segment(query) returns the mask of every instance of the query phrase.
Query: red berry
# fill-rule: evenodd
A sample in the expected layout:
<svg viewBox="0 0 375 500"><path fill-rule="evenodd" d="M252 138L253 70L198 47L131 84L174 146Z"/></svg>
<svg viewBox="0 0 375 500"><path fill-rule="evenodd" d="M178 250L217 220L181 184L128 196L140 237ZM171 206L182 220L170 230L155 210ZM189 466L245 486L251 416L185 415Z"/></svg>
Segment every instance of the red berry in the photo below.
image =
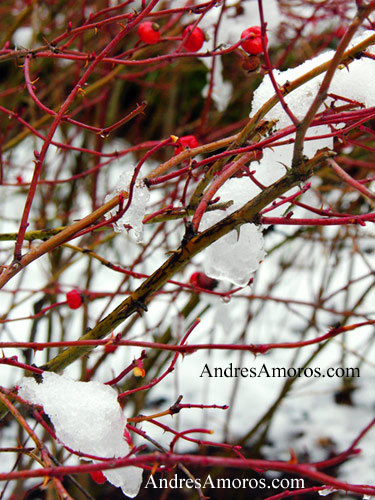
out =
<svg viewBox="0 0 375 500"><path fill-rule="evenodd" d="M189 25L184 29L183 34L183 39L190 32L190 36L184 43L184 47L187 51L192 52L196 52L202 47L205 40L205 36L203 31L198 27L193 28L193 25Z"/></svg>
<svg viewBox="0 0 375 500"><path fill-rule="evenodd" d="M80 293L76 290L72 290L66 294L66 298L68 306L72 309L78 309L82 304L82 297Z"/></svg>
<svg viewBox="0 0 375 500"><path fill-rule="evenodd" d="M199 144L195 136L193 135L182 136L177 142L176 145L175 155L179 154L187 148L191 149L196 147L200 145Z"/></svg>
<svg viewBox="0 0 375 500"><path fill-rule="evenodd" d="M201 274L198 272L194 272L190 277L189 282L196 286L197 286L198 282L198 276Z"/></svg>
<svg viewBox="0 0 375 500"><path fill-rule="evenodd" d="M342 38L346 31L346 28L344 26L340 26L334 31L334 35L338 38Z"/></svg>
<svg viewBox="0 0 375 500"><path fill-rule="evenodd" d="M116 351L119 346L111 342L107 344L106 343L104 349L106 353L112 353Z"/></svg>
<svg viewBox="0 0 375 500"><path fill-rule="evenodd" d="M210 278L203 273L201 272L194 272L190 277L189 281L195 286L208 290L212 290L216 287L218 283L217 280Z"/></svg>
<svg viewBox="0 0 375 500"><path fill-rule="evenodd" d="M153 44L159 42L161 37L159 30L159 26L155 23L148 21L147 21L140 24L137 31L139 38L145 43L149 44Z"/></svg>
<svg viewBox="0 0 375 500"><path fill-rule="evenodd" d="M121 335L119 334L118 334L115 336L113 336L113 333L112 333L107 343L105 344L104 349L106 353L112 353L116 351L119 346L118 343L121 339Z"/></svg>
<svg viewBox="0 0 375 500"><path fill-rule="evenodd" d="M99 470L97 471L90 472L90 474L93 480L98 484L102 484L106 482L107 480L102 471Z"/></svg>
<svg viewBox="0 0 375 500"><path fill-rule="evenodd" d="M248 53L252 55L256 55L262 53L263 49L261 37L261 28L258 26L253 26L243 31L241 35L241 39L246 37L250 35L250 38L241 43L242 48ZM267 46L268 39L265 34L265 41Z"/></svg>

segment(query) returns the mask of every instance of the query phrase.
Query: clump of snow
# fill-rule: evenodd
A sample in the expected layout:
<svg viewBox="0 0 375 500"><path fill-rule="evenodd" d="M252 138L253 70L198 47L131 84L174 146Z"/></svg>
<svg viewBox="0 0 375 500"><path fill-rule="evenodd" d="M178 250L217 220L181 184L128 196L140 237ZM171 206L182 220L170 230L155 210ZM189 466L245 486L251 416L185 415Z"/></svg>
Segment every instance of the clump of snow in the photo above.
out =
<svg viewBox="0 0 375 500"><path fill-rule="evenodd" d="M31 403L41 405L53 423L57 437L62 443L76 451L107 458L126 457L130 451L129 446L123 437L126 422L120 406L117 400L117 392L112 388L97 381L85 382L75 381L65 376L47 372L43 372L43 383L38 384L32 377L24 377L19 392L20 396ZM106 478L114 485L121 488L125 495L132 498L137 495L142 481L142 469L132 466L102 471Z"/></svg>
<svg viewBox="0 0 375 500"><path fill-rule="evenodd" d="M205 249L203 253L204 261L204 271L208 276L219 280L223 279L240 286L245 286L250 280L252 273L256 271L265 254L261 230L253 224L244 224L238 232L234 230ZM225 211L214 211L205 213L202 219L201 229L206 229L241 207L258 193L260 189L248 178L239 178L229 179L217 192L221 202L233 200L233 204Z"/></svg>
<svg viewBox="0 0 375 500"><path fill-rule="evenodd" d="M21 26L14 33L12 39L14 44L17 49L17 47L24 48L31 48L32 41L33 37L33 30L31 27Z"/></svg>
<svg viewBox="0 0 375 500"><path fill-rule="evenodd" d="M371 84L372 79L375 78L375 64L372 59L362 58L347 66L340 66L336 71L329 89L329 93L333 93L363 103L366 107L375 106L375 95L374 88ZM324 73L310 80L283 98L298 119L302 119L317 94L320 85L324 77ZM274 70L273 73L276 81L281 87L288 81L292 81L305 74L325 62L333 58L335 52L331 50L306 61L297 67L284 71ZM270 78L267 76L256 90L253 98L251 115L259 110L264 103L275 94ZM267 113L266 118L270 120L278 120L277 128L281 129L292 123L279 103ZM350 48L373 35L373 31L367 31L351 41ZM313 133L319 134L324 133L324 127L316 127L309 130L308 137ZM329 104L333 100L328 98L325 103ZM323 104L319 112L324 110ZM322 148L321 144L316 150ZM368 49L371 53L373 48ZM325 139L331 142L332 139Z"/></svg>
<svg viewBox="0 0 375 500"><path fill-rule="evenodd" d="M236 285L245 286L265 255L262 234L260 228L252 224L243 225L239 232L233 231L213 244L204 251L204 272L212 278L228 280ZM375 94L371 82L375 80L375 61L364 58L353 62L347 67L337 69L330 88L330 92L359 102L366 106L375 106ZM206 229L242 206L259 193L260 189L250 179L249 178L231 179L225 183L218 192L221 202L233 200L233 205L225 212L211 212L203 215L201 228ZM265 149L255 176L260 183L267 186L275 182L285 174L285 169L290 166L293 153L293 143ZM302 119L316 95L325 75L321 74L285 96L285 101L298 119ZM287 81L292 81L333 57L334 51L329 51L284 72L275 70L274 75L277 82L282 87ZM332 132L327 125L310 127L304 147L304 154L311 159L319 149L326 148L333 148L333 137L313 139ZM254 94L252 106L252 114L259 110L264 103L275 94L270 78L266 77ZM290 119L279 102L266 115L267 120L276 120L276 128L280 130L290 125ZM366 32L352 41L352 46L371 36L374 32ZM281 206L273 215L285 211L285 206ZM332 99L328 98L326 102L329 105ZM294 138L295 133L289 137ZM320 111L324 110L323 104Z"/></svg>
<svg viewBox="0 0 375 500"><path fill-rule="evenodd" d="M367 107L375 106L375 95L374 88L371 83L375 78L375 62L371 59L363 58L353 61L348 67L340 66L336 71L330 86L329 92L358 102ZM285 172L285 168L290 166L293 154L293 144L286 144L264 150L260 166L256 173L257 180L267 186L278 180ZM324 73L310 80L285 96L285 101L295 116L300 120L304 117L319 90L324 77ZM323 63L333 59L334 51L330 50L293 68L284 71L274 70L273 72L275 79L279 86L283 86L286 82L295 80ZM304 145L304 155L311 159L318 150L325 148L333 149L333 137L327 137L313 138L333 133L327 125L309 127ZM252 104L251 116L255 113L276 93L270 79L267 75L254 93ZM276 121L276 129L280 130L291 125L291 121L279 102L266 114L265 119ZM373 31L367 31L351 41L350 48L373 35ZM332 103L333 99L329 96L317 112L321 112ZM291 134L287 138L294 139L296 134ZM369 47L368 51L374 53L374 47ZM340 123L336 128L342 127ZM339 101L340 105L344 101Z"/></svg>
<svg viewBox="0 0 375 500"><path fill-rule="evenodd" d="M122 217L113 224L114 232L122 232L126 231L126 226L131 226L134 231L134 236L137 243L141 243L143 240L143 224L142 222L145 215L147 206L150 199L150 194L148 189L142 180L137 180L134 187L131 203L129 207ZM116 187L113 193L106 196L105 201L106 202L123 191L128 192L134 171L134 168L128 167L120 176ZM114 209L106 215L107 220L112 216L116 215L117 209ZM123 201L126 205L127 200Z"/></svg>
<svg viewBox="0 0 375 500"><path fill-rule="evenodd" d="M354 61L348 66L340 66L336 71L330 86L329 92L358 102L367 107L375 106L375 96L374 87L370 84L375 78L375 62L371 59L363 58ZM285 167L290 167L294 144L288 144L264 150L260 168L256 171L256 179L267 186L279 179L285 172ZM285 101L293 113L298 119L302 119L315 98L324 77L324 73L310 80L284 97ZM279 86L283 86L286 82L294 80L307 73L323 63L333 58L335 51L328 51L312 59L306 61L297 67L285 71L273 70L275 79ZM333 149L333 137L313 139L316 137L332 133L327 125L309 127L304 146L304 154L311 159L318 150L325 148ZM257 112L275 93L270 77L266 76L262 83L256 90L253 97L251 115ZM291 121L279 102L266 114L265 119L276 121L276 129L280 130L291 125ZM367 31L352 40L350 47L373 35L373 31ZM321 112L332 103L332 98L328 97L325 102L317 112ZM374 52L374 47L369 47L368 52ZM295 139L295 133L287 137ZM339 101L340 105L344 101Z"/></svg>
<svg viewBox="0 0 375 500"><path fill-rule="evenodd" d="M339 67L336 71L330 86L329 92L358 102L367 107L375 106L375 96L374 87L370 84L375 78L375 62L371 59L363 58L353 61L350 65ZM257 170L256 177L261 183L267 186L279 179L285 172L285 167L290 166L293 153L293 143L264 150L260 168ZM324 78L324 74L320 74L285 96L285 101L295 116L299 119L303 118L314 99ZM297 67L284 71L274 70L273 74L279 86L283 86L286 82L294 80L310 71L321 64L333 58L334 51L328 51L318 56L305 62ZM326 148L333 149L333 137L313 139L315 137L332 133L327 125L309 127L304 146L304 154L311 159L319 149ZM275 94L270 78L267 76L256 90L253 97L251 114L257 112L262 106L267 101ZM276 121L276 127L279 131L292 123L279 102L266 114L265 119ZM373 35L373 31L366 31L351 42L350 47ZM328 97L325 102L317 112L321 112L332 103L332 98ZM374 52L374 47L369 47L368 52ZM287 137L295 139L295 133ZM340 105L344 101L339 101ZM338 129L341 124L336 126Z"/></svg>

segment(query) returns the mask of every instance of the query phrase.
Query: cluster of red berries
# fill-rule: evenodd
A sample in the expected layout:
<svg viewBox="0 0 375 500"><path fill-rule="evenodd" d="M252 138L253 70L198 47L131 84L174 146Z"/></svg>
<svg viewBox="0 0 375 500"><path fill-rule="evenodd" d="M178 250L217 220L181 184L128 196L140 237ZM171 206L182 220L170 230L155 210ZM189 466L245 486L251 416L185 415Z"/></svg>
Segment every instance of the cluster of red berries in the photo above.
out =
<svg viewBox="0 0 375 500"><path fill-rule="evenodd" d="M257 55L263 52L263 47L261 35L261 27L257 26L253 26L248 28L242 32L241 39L248 38L241 43L242 48L250 55ZM182 36L184 49L190 52L195 52L201 49L205 41L205 35L201 28L190 25L184 29ZM138 26L138 36L145 44L154 44L160 41L161 37L158 24L149 21L145 21ZM265 37L265 42L267 46L268 40L266 34Z"/></svg>
<svg viewBox="0 0 375 500"><path fill-rule="evenodd" d="M257 26L253 26L248 28L241 33L241 39L249 37L241 43L242 48L249 54L253 55L257 55L263 52L263 48L261 36L261 27ZM267 46L268 39L265 34L265 43Z"/></svg>
<svg viewBox="0 0 375 500"><path fill-rule="evenodd" d="M184 30L182 36L183 39L188 36L184 43L184 47L187 51L192 52L196 52L202 47L205 40L205 36L203 31L198 27L193 28L193 25L188 25ZM139 37L144 43L149 44L154 44L160 41L161 37L158 24L154 23L150 21L147 21L140 24L137 31Z"/></svg>

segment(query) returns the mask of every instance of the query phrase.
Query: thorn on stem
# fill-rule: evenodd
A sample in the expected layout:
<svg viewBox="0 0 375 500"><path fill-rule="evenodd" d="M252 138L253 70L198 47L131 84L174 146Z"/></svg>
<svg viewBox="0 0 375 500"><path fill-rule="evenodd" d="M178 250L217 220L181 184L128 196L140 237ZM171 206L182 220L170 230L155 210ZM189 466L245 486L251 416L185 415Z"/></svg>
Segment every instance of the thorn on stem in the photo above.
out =
<svg viewBox="0 0 375 500"><path fill-rule="evenodd" d="M181 247L187 246L186 245L187 243L198 234L196 229L191 221L187 221L185 224L185 233L182 239L181 243Z"/></svg>
<svg viewBox="0 0 375 500"><path fill-rule="evenodd" d="M138 313L141 315L143 311L146 312L148 311L148 308L144 302L140 300L134 300L133 298L133 303Z"/></svg>

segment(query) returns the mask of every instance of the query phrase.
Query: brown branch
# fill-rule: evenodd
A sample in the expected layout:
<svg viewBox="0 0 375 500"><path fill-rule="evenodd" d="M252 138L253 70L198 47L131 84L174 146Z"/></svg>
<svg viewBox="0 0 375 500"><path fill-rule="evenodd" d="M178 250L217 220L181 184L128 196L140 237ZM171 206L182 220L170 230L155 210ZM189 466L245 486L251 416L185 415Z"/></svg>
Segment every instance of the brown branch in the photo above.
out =
<svg viewBox="0 0 375 500"><path fill-rule="evenodd" d="M243 224L256 221L260 211L274 200L302 181L308 178L316 170L320 168L333 153L327 150L323 150L316 154L313 159L305 162L303 172L297 173L291 170L282 178L267 188L243 207L203 232L197 235L176 251L172 253L171 257L136 290L114 310L91 330L81 338L81 340L98 339L104 337L134 313L145 307L155 293L162 288L169 279L182 268L195 256L211 244ZM77 359L91 351L93 346L79 346L68 348L44 365L43 369L57 372L62 370Z"/></svg>

